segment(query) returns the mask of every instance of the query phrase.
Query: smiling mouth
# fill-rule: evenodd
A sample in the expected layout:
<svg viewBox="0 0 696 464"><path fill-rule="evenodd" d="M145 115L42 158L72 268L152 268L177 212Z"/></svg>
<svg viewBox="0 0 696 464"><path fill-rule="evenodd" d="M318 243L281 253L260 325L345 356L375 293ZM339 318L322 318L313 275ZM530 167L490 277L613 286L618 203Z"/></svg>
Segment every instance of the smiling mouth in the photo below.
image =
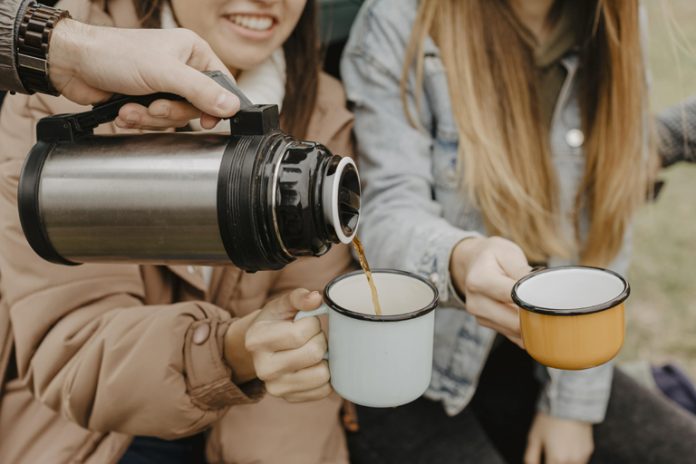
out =
<svg viewBox="0 0 696 464"><path fill-rule="evenodd" d="M227 19L236 25L252 31L266 31L271 29L275 22L273 18L268 16L239 14L227 15Z"/></svg>

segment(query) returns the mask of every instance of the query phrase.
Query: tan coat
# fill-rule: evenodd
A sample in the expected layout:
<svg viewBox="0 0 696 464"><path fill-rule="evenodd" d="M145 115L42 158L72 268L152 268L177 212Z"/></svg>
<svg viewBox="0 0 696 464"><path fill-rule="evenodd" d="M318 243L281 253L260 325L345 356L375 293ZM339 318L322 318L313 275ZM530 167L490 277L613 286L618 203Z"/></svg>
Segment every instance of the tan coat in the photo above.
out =
<svg viewBox="0 0 696 464"><path fill-rule="evenodd" d="M0 407L0 461L4 463L110 463L118 460L135 434L170 438L180 437L209 428L208 457L211 462L246 463L280 463L347 462L345 443L338 416L341 400L335 395L322 401L295 405L267 396L254 405L264 393L258 380L238 387L231 380L231 374L222 357L222 336L233 319L258 309L270 298L300 285L315 290L351 266L347 247L335 247L325 257L299 260L281 271L246 274L232 266L216 268L209 291L197 269L180 266L91 265L68 267L46 263L32 252L21 232L16 205L16 190L22 162L35 140L34 130L37 120L45 115L86 110L62 98L40 95L17 95L6 98L0 118L0 315L0 373L4 379ZM309 127L308 139L320 141L337 154L350 154L351 115L345 108L344 94L338 82L325 75L320 78L319 99ZM108 1L108 15L103 1L69 0L61 3L78 20L96 24L126 27L137 25L131 0ZM192 342L193 331L204 324L210 328L208 339L199 344ZM98 134L118 132L112 124L99 127ZM8 371L8 364L17 369L18 379Z"/></svg>

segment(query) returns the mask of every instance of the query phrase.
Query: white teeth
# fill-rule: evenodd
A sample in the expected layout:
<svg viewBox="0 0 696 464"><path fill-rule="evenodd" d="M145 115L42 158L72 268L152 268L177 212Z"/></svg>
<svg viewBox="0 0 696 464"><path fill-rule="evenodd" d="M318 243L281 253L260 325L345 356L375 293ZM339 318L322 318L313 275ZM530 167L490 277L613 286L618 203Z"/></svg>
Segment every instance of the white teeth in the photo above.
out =
<svg viewBox="0 0 696 464"><path fill-rule="evenodd" d="M230 16L231 21L240 26L248 29L260 31L264 31L269 29L273 26L273 21L271 18L263 16L237 15Z"/></svg>

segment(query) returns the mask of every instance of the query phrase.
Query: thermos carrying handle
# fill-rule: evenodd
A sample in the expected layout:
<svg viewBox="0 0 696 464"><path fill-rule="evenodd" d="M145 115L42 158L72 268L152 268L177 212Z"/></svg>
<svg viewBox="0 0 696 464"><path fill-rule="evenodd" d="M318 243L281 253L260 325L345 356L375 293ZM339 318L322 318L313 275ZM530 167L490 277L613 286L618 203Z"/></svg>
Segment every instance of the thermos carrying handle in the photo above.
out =
<svg viewBox="0 0 696 464"><path fill-rule="evenodd" d="M184 100L184 98L174 94L161 92L152 94L139 96L134 96L116 95L106 102L94 106L92 112L94 119L99 123L96 125L113 121L118 115L120 108L129 103L136 103L147 106L159 99L178 101ZM221 86L237 96L240 101L240 110L244 110L254 105L230 77L220 71L206 71L205 74Z"/></svg>
<svg viewBox="0 0 696 464"><path fill-rule="evenodd" d="M113 121L117 117L120 110L126 103L136 103L146 106L159 99L181 101L185 98L174 94L161 92L152 94L139 96L132 96L116 95L106 102L94 106L92 110L74 114L61 114L42 118L37 124L37 140L46 142L73 141L81 137L92 134L94 129L99 125ZM240 112L232 118L232 123L240 129L232 131L238 135L251 135L264 134L277 128L278 110L274 105L254 105L230 77L220 71L208 71L204 73L220 85L237 96L240 101Z"/></svg>

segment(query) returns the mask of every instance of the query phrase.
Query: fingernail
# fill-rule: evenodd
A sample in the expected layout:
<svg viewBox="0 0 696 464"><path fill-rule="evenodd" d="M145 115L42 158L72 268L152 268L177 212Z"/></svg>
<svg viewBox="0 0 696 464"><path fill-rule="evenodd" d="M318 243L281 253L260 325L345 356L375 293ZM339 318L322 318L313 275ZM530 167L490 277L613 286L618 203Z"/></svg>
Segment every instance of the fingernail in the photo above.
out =
<svg viewBox="0 0 696 464"><path fill-rule="evenodd" d="M233 96L227 93L223 93L218 96L216 103L216 107L220 110L224 112L230 112L234 110L236 106L236 97Z"/></svg>
<svg viewBox="0 0 696 464"><path fill-rule="evenodd" d="M317 296L321 296L320 292L316 291L313 291L309 293L308 298L315 298Z"/></svg>
<svg viewBox="0 0 696 464"><path fill-rule="evenodd" d="M168 105L164 104L162 105L158 105L153 108L150 108L150 112L153 116L158 117L167 117L169 114L169 109Z"/></svg>
<svg viewBox="0 0 696 464"><path fill-rule="evenodd" d="M125 119L127 123L134 124L138 123L140 119L139 115L135 113L129 113L126 117Z"/></svg>
<svg viewBox="0 0 696 464"><path fill-rule="evenodd" d="M127 122L123 119L119 117L115 121L116 125L121 128L128 129L132 128L135 126L132 124Z"/></svg>

